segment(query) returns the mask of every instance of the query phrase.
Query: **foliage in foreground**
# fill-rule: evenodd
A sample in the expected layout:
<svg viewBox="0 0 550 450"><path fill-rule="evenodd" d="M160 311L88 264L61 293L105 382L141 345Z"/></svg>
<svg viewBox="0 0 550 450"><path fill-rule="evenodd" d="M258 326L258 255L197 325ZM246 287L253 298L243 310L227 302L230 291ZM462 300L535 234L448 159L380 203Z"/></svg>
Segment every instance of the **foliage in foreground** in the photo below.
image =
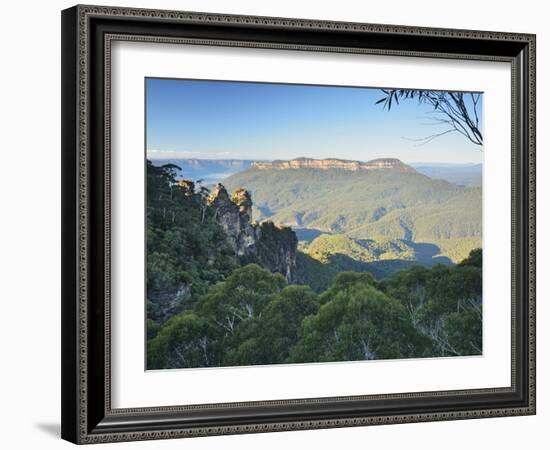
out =
<svg viewBox="0 0 550 450"><path fill-rule="evenodd" d="M233 250L228 246L226 234L215 218L215 212L208 207L207 198L209 191L202 187L196 188L192 182L177 182L176 178L177 166L169 165L157 167L147 160L147 292L176 290L181 285L190 286L192 299L207 292L208 286L224 279L239 265ZM160 318L154 304L148 301L148 318L158 321ZM151 323L149 327L152 334L156 333L155 324Z"/></svg>
<svg viewBox="0 0 550 450"><path fill-rule="evenodd" d="M271 364L471 355L482 354L481 250L474 250L467 259L455 266L416 267L401 271L379 283L368 273L342 272L336 276L331 287L319 295L306 286L287 285L283 277L252 264L237 269L225 280L210 287L191 310L176 315L157 330L148 342L148 369Z"/></svg>

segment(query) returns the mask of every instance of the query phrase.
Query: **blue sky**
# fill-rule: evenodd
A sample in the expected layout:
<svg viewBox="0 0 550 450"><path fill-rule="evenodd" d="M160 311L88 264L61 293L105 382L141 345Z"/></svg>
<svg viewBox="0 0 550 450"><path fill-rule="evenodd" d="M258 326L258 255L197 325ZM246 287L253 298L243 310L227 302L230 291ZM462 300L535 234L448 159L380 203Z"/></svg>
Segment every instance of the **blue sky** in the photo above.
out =
<svg viewBox="0 0 550 450"><path fill-rule="evenodd" d="M394 157L406 162L481 163L483 152L459 133L450 133L423 145L411 140L425 137L446 129L429 123L430 107L411 100L402 102L389 111L374 103L383 96L379 89L367 88L228 82L147 78L146 83L146 142L148 158L248 159L257 160L290 159L298 157L325 158L331 157L364 161L381 157Z"/></svg>

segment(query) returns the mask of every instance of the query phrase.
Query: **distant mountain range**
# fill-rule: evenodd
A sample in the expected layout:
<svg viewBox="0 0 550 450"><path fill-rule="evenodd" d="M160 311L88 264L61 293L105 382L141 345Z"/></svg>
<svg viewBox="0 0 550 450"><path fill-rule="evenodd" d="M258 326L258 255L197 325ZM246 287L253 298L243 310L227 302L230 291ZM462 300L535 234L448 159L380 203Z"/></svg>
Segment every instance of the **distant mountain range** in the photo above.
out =
<svg viewBox="0 0 550 450"><path fill-rule="evenodd" d="M466 257L471 250L481 246L482 217L481 212L481 188L459 186L443 180L430 178L396 159L375 160L364 164L371 168L362 170L345 167L337 160L313 160L301 158L293 161L256 164L225 179L223 184L230 190L242 187L250 191L255 207L255 219L259 221L269 220L290 226L297 231L299 238L309 234L314 243L317 236L328 234L344 235L355 240L402 240L407 242L432 244L440 248L433 256L442 256L456 262Z"/></svg>
<svg viewBox="0 0 550 450"><path fill-rule="evenodd" d="M425 163L410 164L419 172L432 178L442 179L461 186L481 186L482 182L482 164L447 164Z"/></svg>
<svg viewBox="0 0 550 450"><path fill-rule="evenodd" d="M271 165L275 168L279 165L284 165L288 161L267 161L228 159L219 160L188 158L179 158L177 159L155 159L151 161L156 165L174 164L182 168L180 177L197 181L201 179L206 184L214 184L234 174L254 166ZM431 163L412 163L408 165L418 172L433 178L445 180L461 186L481 186L482 174L482 164L453 164ZM336 159L316 160L308 158L298 158L291 161L320 161L319 166L331 161L359 167L367 163L356 161L348 161ZM391 161L387 158L378 161Z"/></svg>

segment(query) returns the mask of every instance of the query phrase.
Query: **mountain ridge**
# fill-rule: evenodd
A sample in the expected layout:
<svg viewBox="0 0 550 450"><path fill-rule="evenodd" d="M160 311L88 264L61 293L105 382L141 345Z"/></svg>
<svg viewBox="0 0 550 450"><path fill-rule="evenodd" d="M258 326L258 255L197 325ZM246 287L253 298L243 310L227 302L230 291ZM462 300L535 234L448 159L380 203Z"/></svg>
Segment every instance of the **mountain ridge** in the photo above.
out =
<svg viewBox="0 0 550 450"><path fill-rule="evenodd" d="M349 160L334 158L317 159L313 158L300 157L289 160L276 160L269 162L252 162L251 168L265 170L280 170L303 169L318 169L322 170L339 169L354 171L369 170L398 170L404 172L415 172L415 169L396 158L379 158L365 162L354 160Z"/></svg>
<svg viewBox="0 0 550 450"><path fill-rule="evenodd" d="M244 171L250 168L254 165L267 168L267 164L286 162L293 160L275 160L222 158L223 159L204 159L195 157L179 158L157 158L150 158L155 167L167 164L173 164L179 167L178 176L184 179L196 181L201 180L205 183L213 185L236 173ZM482 179L482 164L472 164L428 163L419 163L415 162L407 163L398 160L403 164L422 174L434 179L441 179L460 186L480 186ZM368 162L336 158L327 158L324 160L341 161L348 163L357 163L362 166ZM324 159L308 158L294 158L294 160L306 159L323 161ZM378 160L396 160L396 158L378 158ZM374 159L369 162L378 161Z"/></svg>
<svg viewBox="0 0 550 450"><path fill-rule="evenodd" d="M269 169L262 169L253 167L226 178L223 183L230 189L244 188L249 191L256 206L254 219L259 221L268 220L295 228L346 235L355 239L402 239L419 243L431 243L441 248L440 256L447 256L456 262L467 256L470 250L481 246L481 187L462 187L443 180L433 179L416 171L386 170L342 170L338 168L324 169L307 167L291 170Z"/></svg>

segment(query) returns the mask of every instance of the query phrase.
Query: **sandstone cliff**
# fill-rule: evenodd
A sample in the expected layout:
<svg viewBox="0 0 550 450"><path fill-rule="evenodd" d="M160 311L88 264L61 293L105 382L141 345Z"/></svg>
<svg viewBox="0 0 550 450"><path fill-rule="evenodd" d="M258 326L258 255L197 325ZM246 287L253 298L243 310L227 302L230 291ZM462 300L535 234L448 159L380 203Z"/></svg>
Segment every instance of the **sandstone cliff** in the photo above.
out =
<svg viewBox="0 0 550 450"><path fill-rule="evenodd" d="M211 194L208 202L210 206L214 211L215 218L222 226L227 234L228 240L238 256L246 256L256 254L256 242L259 237L258 229L252 223L252 202L249 193L241 189L234 192L232 199L225 188L222 184L218 184Z"/></svg>
<svg viewBox="0 0 550 450"><path fill-rule="evenodd" d="M296 235L291 228L277 226L271 222L266 222L259 224L252 222L252 200L249 192L241 188L233 192L231 197L222 184L218 184L209 197L209 206L213 208L216 219L224 229L228 237L229 242L238 256L250 261L255 261L273 272L282 273L289 283L296 282L296 254L298 241Z"/></svg>
<svg viewBox="0 0 550 450"><path fill-rule="evenodd" d="M259 169L273 169L277 170L300 169L319 169L324 170L335 169L339 169L355 171L366 170L374 170L389 169L398 170L402 172L415 172L415 169L405 164L398 159L390 158L385 158L377 159L366 162L336 159L332 158L328 159L296 158L296 159L285 161L259 162L253 162L252 167Z"/></svg>

